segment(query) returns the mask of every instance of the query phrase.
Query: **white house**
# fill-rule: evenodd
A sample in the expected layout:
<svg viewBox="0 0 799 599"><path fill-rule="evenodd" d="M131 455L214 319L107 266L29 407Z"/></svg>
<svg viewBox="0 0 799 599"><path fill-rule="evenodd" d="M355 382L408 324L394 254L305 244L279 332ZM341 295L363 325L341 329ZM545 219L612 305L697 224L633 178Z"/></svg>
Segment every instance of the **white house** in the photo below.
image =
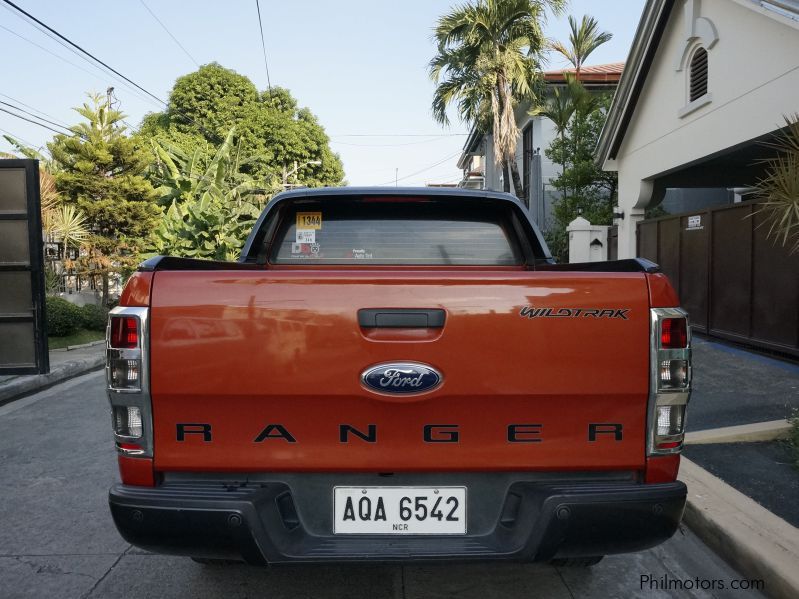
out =
<svg viewBox="0 0 799 599"><path fill-rule="evenodd" d="M542 228L546 228L551 212L552 201L560 196L551 186L551 180L559 174L558 167L545 156L545 151L556 136L554 124L547 117L530 115L531 106L529 102L519 104L515 112L517 124L521 132L521 138L517 146L516 160L525 191L523 200L530 208L532 217ZM492 133L482 134L472 128L457 164L463 172L463 178L460 183L461 187L496 190L503 190L503 172L494 162ZM582 67L579 79L587 88L596 91L612 91L616 89L624 67L624 62ZM544 73L545 89L565 85L565 74L574 73L573 68Z"/></svg>
<svg viewBox="0 0 799 599"><path fill-rule="evenodd" d="M763 171L757 160L768 152L761 143L784 124L783 116L799 112L799 3L795 0L647 0L625 68L597 150L597 159L605 170L616 170L619 176L618 257L636 256L636 230L647 208L659 204L668 189L724 188L741 191L752 186ZM692 210L690 201L682 209Z"/></svg>

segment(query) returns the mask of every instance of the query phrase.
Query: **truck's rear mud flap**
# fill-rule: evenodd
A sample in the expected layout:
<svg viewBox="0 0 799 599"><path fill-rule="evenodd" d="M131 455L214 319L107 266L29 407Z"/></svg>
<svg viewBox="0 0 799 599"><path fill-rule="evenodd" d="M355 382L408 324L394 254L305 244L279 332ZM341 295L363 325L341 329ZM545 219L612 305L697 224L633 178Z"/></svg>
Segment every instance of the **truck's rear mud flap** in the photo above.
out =
<svg viewBox="0 0 799 599"><path fill-rule="evenodd" d="M504 489L504 502L495 503L486 532L456 536L338 536L309 529L293 498L291 488L283 482L269 482L233 487L217 482L179 482L151 488L116 485L111 489L109 498L113 517L122 536L130 543L153 552L216 558L241 558L252 564L299 562L363 561L380 562L493 560L542 561L557 557L592 556L643 550L669 539L680 524L686 497L686 486L680 482L661 484L606 483L542 484L538 482L515 482Z"/></svg>

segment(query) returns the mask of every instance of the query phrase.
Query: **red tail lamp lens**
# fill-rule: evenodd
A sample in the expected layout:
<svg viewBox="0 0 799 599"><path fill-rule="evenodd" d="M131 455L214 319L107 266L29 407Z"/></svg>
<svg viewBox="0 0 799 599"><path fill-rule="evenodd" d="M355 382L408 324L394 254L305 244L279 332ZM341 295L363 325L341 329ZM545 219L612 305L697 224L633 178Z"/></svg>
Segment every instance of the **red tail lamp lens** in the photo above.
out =
<svg viewBox="0 0 799 599"><path fill-rule="evenodd" d="M110 343L112 348L129 349L133 349L138 347L139 343L138 319L134 317L111 317L111 326Z"/></svg>
<svg viewBox="0 0 799 599"><path fill-rule="evenodd" d="M687 347L687 324L685 318L666 318L661 321L661 347L665 349L677 349Z"/></svg>

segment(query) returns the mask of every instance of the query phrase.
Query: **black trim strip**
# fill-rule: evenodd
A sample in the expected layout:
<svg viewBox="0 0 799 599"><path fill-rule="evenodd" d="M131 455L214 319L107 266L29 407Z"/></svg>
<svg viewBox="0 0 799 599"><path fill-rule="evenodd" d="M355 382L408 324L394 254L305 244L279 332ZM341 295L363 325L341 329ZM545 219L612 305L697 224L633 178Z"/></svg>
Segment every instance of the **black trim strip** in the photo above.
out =
<svg viewBox="0 0 799 599"><path fill-rule="evenodd" d="M557 264L542 264L537 267L537 270L546 271L563 271L586 272L631 272L654 273L662 272L658 264L643 258L635 258L610 261L579 263Z"/></svg>
<svg viewBox="0 0 799 599"><path fill-rule="evenodd" d="M31 322L35 320L35 314L0 314L0 323L7 322Z"/></svg>
<svg viewBox="0 0 799 599"><path fill-rule="evenodd" d="M151 272L168 270L175 271L193 271L216 270L263 270L263 267L256 264L237 262L217 261L167 256L156 256L139 264L138 271Z"/></svg>

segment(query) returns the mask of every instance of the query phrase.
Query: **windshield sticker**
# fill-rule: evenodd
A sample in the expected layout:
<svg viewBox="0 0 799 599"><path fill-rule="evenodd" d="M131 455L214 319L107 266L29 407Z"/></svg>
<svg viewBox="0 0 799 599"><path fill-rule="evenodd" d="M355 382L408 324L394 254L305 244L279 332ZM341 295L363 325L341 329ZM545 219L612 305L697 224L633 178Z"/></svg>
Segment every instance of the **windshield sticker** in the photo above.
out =
<svg viewBox="0 0 799 599"><path fill-rule="evenodd" d="M322 212L298 212L296 216L296 227L298 231L301 229L310 229L317 230L322 228Z"/></svg>
<svg viewBox="0 0 799 599"><path fill-rule="evenodd" d="M296 243L302 243L313 244L317 242L315 236L316 230L314 229L301 229L297 228L296 231Z"/></svg>
<svg viewBox="0 0 799 599"><path fill-rule="evenodd" d="M369 251L365 249L353 249L351 252L351 257L356 260L373 259L373 252Z"/></svg>
<svg viewBox="0 0 799 599"><path fill-rule="evenodd" d="M315 259L323 257L320 247L318 243L291 243L291 259Z"/></svg>

